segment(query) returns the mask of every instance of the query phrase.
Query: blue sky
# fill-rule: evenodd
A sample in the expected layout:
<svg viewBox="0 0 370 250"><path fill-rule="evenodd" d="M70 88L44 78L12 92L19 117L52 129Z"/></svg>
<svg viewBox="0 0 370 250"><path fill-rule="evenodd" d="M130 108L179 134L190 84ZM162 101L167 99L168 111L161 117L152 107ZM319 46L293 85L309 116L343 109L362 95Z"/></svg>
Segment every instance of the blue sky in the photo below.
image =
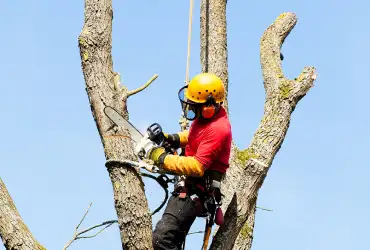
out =
<svg viewBox="0 0 370 250"><path fill-rule="evenodd" d="M326 250L369 249L370 200L369 164L366 157L370 142L368 102L369 56L370 32L368 28L369 4L365 0L343 1L281 1L228 1L228 38L230 83L229 88L230 117L235 141L242 148L247 147L263 114L264 93L259 58L259 40L263 32L281 12L294 11L300 20L284 44L282 51L285 57L283 67L285 75L290 78L296 77L305 65L317 66L318 76L315 86L299 104L292 117L291 125L283 145L259 194L258 204L274 212L257 211L253 250L272 249L297 250ZM116 218L110 180L104 165L105 160L101 143L90 111L81 69L77 39L83 24L83 1L70 0L58 1L35 0L31 1L14 0L1 2L0 17L2 35L0 107L2 139L0 146L0 175L12 196L21 215L37 239L48 249L61 249L72 236L75 227L90 202L94 203L82 228L107 220ZM189 1L158 1L114 1L113 53L115 70L121 73L124 83L130 89L135 88L147 81L155 73L159 78L146 90L128 100L131 121L142 129L154 122L159 122L167 132L176 132L179 128L180 103L177 98L177 90L183 85L185 77L188 13ZM119 228L111 227L95 239L76 241L69 249L120 250ZM199 0L195 2L190 76L199 73ZM163 197L160 187L150 180L145 180L150 207L154 209ZM187 249L201 248L202 235L188 236ZM191 230L203 230L204 220L198 219Z"/></svg>

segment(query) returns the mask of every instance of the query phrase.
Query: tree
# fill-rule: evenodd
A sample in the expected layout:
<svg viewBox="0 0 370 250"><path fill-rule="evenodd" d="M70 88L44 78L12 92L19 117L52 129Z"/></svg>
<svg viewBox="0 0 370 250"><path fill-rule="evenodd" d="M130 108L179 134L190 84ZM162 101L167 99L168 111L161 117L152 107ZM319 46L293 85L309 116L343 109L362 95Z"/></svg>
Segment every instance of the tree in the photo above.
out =
<svg viewBox="0 0 370 250"><path fill-rule="evenodd" d="M261 65L266 98L263 117L249 147L243 151L233 144L230 168L223 183L225 224L217 230L209 249L251 249L257 196L275 156L283 142L290 123L290 118L298 103L306 94L313 85L316 75L314 67L305 67L301 74L294 80L285 79L282 69L280 48L297 21L295 13L282 13L265 31L260 42ZM103 111L105 106L112 106L128 119L129 115L126 103L128 98L146 88L157 76L138 89L130 91L124 86L120 85L120 75L113 70L112 47L112 23L113 15L112 0L85 0L85 15L84 26L78 39L81 59L81 64L92 113L103 145L107 162L106 166L111 180L123 249L151 249L152 222L141 176L136 170L121 161L124 160L136 160L128 132L119 128L112 128L112 124ZM215 73L228 85L226 13L227 0L201 0L201 54L202 70ZM3 182L0 179L0 235L7 249L44 249L32 235L22 220ZM228 111L227 100L225 106Z"/></svg>

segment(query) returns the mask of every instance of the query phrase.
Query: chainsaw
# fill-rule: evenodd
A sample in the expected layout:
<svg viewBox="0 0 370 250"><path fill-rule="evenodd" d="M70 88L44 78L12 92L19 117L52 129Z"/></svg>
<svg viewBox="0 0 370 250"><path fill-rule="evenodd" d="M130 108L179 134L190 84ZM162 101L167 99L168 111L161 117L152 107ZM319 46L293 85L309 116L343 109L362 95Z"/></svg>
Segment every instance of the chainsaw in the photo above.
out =
<svg viewBox="0 0 370 250"><path fill-rule="evenodd" d="M131 123L120 115L117 110L109 106L105 106L104 111L105 115L117 126L128 130L131 138L135 144L135 153L138 157L140 159L139 162L133 162L133 166L134 165L139 168L144 168L149 171L153 173L162 173L171 174L173 173L163 171L146 160L144 158L147 151L154 146L163 147L165 148L166 152L173 154L177 154L176 150L171 148L168 146L164 146L165 138L163 133L162 128L158 123L154 123L148 127L144 134L144 135Z"/></svg>

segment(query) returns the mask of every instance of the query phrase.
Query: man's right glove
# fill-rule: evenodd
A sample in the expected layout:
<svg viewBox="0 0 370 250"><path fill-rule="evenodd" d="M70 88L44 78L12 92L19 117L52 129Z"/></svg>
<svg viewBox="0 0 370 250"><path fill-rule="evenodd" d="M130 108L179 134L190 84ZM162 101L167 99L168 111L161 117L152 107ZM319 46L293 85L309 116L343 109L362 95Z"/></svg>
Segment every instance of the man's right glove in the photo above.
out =
<svg viewBox="0 0 370 250"><path fill-rule="evenodd" d="M162 146L166 148L170 147L171 148L178 149L180 146L180 138L178 134L168 134L164 132L162 132L164 136L164 142Z"/></svg>

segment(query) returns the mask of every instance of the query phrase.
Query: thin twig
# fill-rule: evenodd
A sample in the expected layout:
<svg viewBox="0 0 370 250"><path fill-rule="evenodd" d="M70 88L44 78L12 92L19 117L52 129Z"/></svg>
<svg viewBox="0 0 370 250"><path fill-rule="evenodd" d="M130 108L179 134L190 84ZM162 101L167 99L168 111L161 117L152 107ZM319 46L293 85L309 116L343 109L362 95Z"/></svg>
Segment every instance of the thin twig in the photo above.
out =
<svg viewBox="0 0 370 250"><path fill-rule="evenodd" d="M76 240L84 238L92 238L96 236L113 224L118 222L119 221L115 220L106 221L100 224L96 225L84 230L78 232L77 233L78 229L86 217L89 211L92 204L91 202L90 204L81 220L80 221L76 228L72 239L64 246L63 250L65 250ZM99 227L104 226L105 224L106 226L95 234L90 236L81 236L81 235L94 229Z"/></svg>
<svg viewBox="0 0 370 250"><path fill-rule="evenodd" d="M195 231L197 232L192 232L188 233L188 235L202 233L204 233L204 231Z"/></svg>
<svg viewBox="0 0 370 250"><path fill-rule="evenodd" d="M257 206L256 207L256 208L267 211L274 211L272 209L268 209Z"/></svg>
<svg viewBox="0 0 370 250"><path fill-rule="evenodd" d="M110 220L112 221L107 221L100 224L92 227L81 232L77 235L76 239L87 238L92 238L96 236L106 229L107 228L115 223L119 223L118 222L117 220ZM80 235L98 227L103 226L103 225L107 225L106 226L95 234L91 236L80 236Z"/></svg>
<svg viewBox="0 0 370 250"><path fill-rule="evenodd" d="M80 222L77 226L75 230L75 236L76 234L78 229L84 220L90 209L92 205L92 202L91 202L88 207L85 213Z"/></svg>
<svg viewBox="0 0 370 250"><path fill-rule="evenodd" d="M78 237L82 234L83 234L96 228L99 227L109 224L109 226L113 224L119 222L116 220L109 220L111 221L106 221L102 223L91 227L78 233L77 236Z"/></svg>
<svg viewBox="0 0 370 250"><path fill-rule="evenodd" d="M140 92L149 86L158 76L156 73L151 79L142 86L136 89L132 90L127 93L127 97L131 96Z"/></svg>

